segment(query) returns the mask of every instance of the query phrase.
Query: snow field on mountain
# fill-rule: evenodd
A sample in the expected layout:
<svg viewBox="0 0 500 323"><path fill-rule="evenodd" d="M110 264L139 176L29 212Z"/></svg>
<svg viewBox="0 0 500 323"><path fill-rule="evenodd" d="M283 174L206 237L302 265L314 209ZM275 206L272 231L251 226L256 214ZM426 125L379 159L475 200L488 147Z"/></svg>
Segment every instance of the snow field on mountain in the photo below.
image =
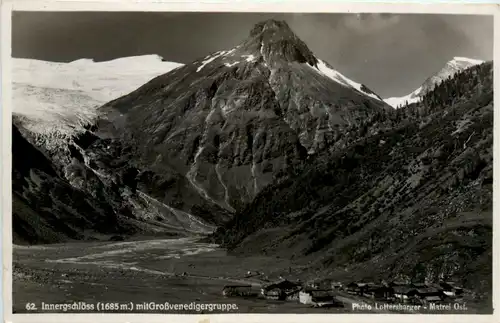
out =
<svg viewBox="0 0 500 323"><path fill-rule="evenodd" d="M133 91L153 78L183 65L182 64L162 61L162 57L155 55L145 55L143 56L128 57L102 62L95 62L90 59L82 59L67 63L61 63L27 59L13 59L13 114L22 117L25 128L37 134L58 133L64 135L71 135L74 131L81 129L81 125L90 122L96 115L96 109L103 104Z"/></svg>

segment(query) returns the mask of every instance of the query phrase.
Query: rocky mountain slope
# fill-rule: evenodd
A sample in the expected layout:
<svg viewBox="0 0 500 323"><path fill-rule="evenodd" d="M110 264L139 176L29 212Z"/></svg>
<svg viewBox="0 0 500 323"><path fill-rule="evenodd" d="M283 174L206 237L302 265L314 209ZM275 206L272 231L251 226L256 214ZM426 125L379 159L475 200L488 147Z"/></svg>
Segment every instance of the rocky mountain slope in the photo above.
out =
<svg viewBox="0 0 500 323"><path fill-rule="evenodd" d="M213 235L213 240L224 244L236 253L266 253L294 259L305 277L335 277L339 279L398 279L436 281L440 279L451 279L462 283L468 288L491 295L492 246L493 120L493 72L491 63L485 63L457 74L426 95L424 101L387 113L369 127L373 130L363 137L353 131L352 136L358 138L345 148L325 152L310 160L291 177L262 190L253 201Z"/></svg>
<svg viewBox="0 0 500 323"><path fill-rule="evenodd" d="M484 61L462 57L455 57L447 63L440 71L426 79L420 87L411 93L401 97L393 97L383 100L393 107L397 108L420 101L424 95L428 93L434 89L434 87L451 77L457 73L473 66L484 63Z"/></svg>
<svg viewBox="0 0 500 323"><path fill-rule="evenodd" d="M315 56L301 40L293 33L285 22L270 20L256 25L251 31L247 39L234 48L217 52L154 79L130 94L106 104L100 110L105 114L98 123L95 134L111 143L119 143L130 149L130 157L138 171L137 179L148 193L165 203L207 219L207 214L200 214L201 208L211 214L210 222L217 223L229 219L234 212L253 200L258 193L276 179L304 162L308 157L334 144L339 136L347 129L391 108L383 100L363 85L349 79ZM112 171L103 161L99 166L105 171Z"/></svg>
<svg viewBox="0 0 500 323"><path fill-rule="evenodd" d="M61 242L73 240L120 239L135 235L180 237L190 235L206 234L213 231L213 227L186 213L164 204L137 190L134 185L128 182L127 173L116 174L114 182L89 167L80 153L82 140L80 137L75 138L75 142L67 146L71 154L71 161L61 169L57 169L60 165L52 160L43 152L29 141L26 134L22 134L14 123L12 136L13 140L12 188L13 202L12 210L13 236L13 244L32 244Z"/></svg>
<svg viewBox="0 0 500 323"><path fill-rule="evenodd" d="M14 58L13 85L13 211L14 243L45 243L87 239L108 239L110 235L153 234L171 235L202 234L213 231L213 227L186 213L164 204L146 194L136 190L135 186L129 182L130 168L124 167L113 174L103 174L90 167L91 160L84 150L92 142L98 139L87 130L98 113L97 108L106 102L131 91L155 76L182 65L163 61L159 56L149 55L96 63L89 60L81 60L69 63L57 63ZM120 157L113 160L118 165ZM127 159L121 159L122 167ZM127 158L123 153L120 158Z"/></svg>
<svg viewBox="0 0 500 323"><path fill-rule="evenodd" d="M114 211L113 207L105 197L106 194L113 194L113 192L97 191L94 196L77 189L62 177L58 175L51 161L42 153L25 139L15 125L13 125L12 140L13 169L12 176L13 203L12 210L13 235L14 243L44 243L65 241L70 239L83 240L95 235L103 235L121 232L133 233L133 229L124 222ZM88 183L99 180L89 174L86 174Z"/></svg>

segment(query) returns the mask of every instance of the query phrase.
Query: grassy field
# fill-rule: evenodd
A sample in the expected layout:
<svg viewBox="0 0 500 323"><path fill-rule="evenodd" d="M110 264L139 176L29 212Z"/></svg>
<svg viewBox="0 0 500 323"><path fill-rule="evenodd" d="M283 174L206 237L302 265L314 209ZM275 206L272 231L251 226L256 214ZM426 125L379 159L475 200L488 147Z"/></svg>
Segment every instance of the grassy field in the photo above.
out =
<svg viewBox="0 0 500 323"><path fill-rule="evenodd" d="M244 278L248 270L270 273L272 267L276 273L282 268L288 268L289 263L285 260L268 257L249 257L241 258L227 255L225 251L208 244L201 244L188 239L104 243L77 243L14 248L13 309L14 313L27 313L26 304L34 302L38 312L48 312L41 310L41 303L63 303L84 302L88 304L107 303L131 303L140 304L147 302L178 304L188 304L192 302L210 304L237 304L237 309L231 312L262 313L335 313L346 311L345 309L317 309L294 302L272 301L256 298L227 298L222 295L222 289L225 284L239 283L252 284L257 292L263 281L255 278ZM182 272L187 272L188 276L182 277ZM181 311L188 314L195 311Z"/></svg>

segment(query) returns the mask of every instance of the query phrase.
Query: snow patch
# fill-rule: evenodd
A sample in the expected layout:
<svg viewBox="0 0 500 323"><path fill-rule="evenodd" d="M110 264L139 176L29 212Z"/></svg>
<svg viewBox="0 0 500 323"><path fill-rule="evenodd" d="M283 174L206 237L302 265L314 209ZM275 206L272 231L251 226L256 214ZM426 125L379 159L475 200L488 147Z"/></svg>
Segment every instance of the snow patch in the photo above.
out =
<svg viewBox="0 0 500 323"><path fill-rule="evenodd" d="M230 50L225 52L224 55L224 56L228 56L233 53L236 49L237 48L234 48Z"/></svg>
<svg viewBox="0 0 500 323"><path fill-rule="evenodd" d="M378 97L372 93L369 93L362 90L363 85L352 80L346 77L342 74L326 65L324 61L317 59L318 63L317 64L317 70L321 72L324 75L328 77L338 83L344 86L354 88L359 92L363 94L373 98L380 101Z"/></svg>
<svg viewBox="0 0 500 323"><path fill-rule="evenodd" d="M240 62L238 61L234 61L236 62L228 63L223 64L228 67L230 67L234 66Z"/></svg>
<svg viewBox="0 0 500 323"><path fill-rule="evenodd" d="M484 61L482 60L473 59L464 57L455 57L454 56L453 61L460 61L469 63L473 65L478 65L484 63Z"/></svg>
<svg viewBox="0 0 500 323"><path fill-rule="evenodd" d="M200 72L204 67L212 62L216 59L223 56L227 56L233 53L236 49L237 48L233 48L233 49L221 51L219 51L213 54L207 55L203 61L202 61L200 66L197 68L196 72ZM225 64L227 66L231 66L233 65L229 65Z"/></svg>
<svg viewBox="0 0 500 323"><path fill-rule="evenodd" d="M242 55L242 57L246 58L247 63L248 62L252 62L256 60L256 57L254 55L250 54L246 55Z"/></svg>
<svg viewBox="0 0 500 323"><path fill-rule="evenodd" d="M394 108L396 108L401 107L406 105L406 103L411 104L419 102L421 99L421 97L417 95L421 92L422 88L423 87L419 87L418 89L411 93L405 96L399 97L393 97L385 99L384 100L385 102Z"/></svg>
<svg viewBox="0 0 500 323"><path fill-rule="evenodd" d="M200 72L204 67L219 57L226 55L235 50L233 48L232 50L226 51L220 51L210 56L206 60L202 61L201 65L197 68L196 72Z"/></svg>
<svg viewBox="0 0 500 323"><path fill-rule="evenodd" d="M448 62L447 61L446 67L437 75L442 74L442 76L446 76L455 74L455 73L473 66L482 64L485 61L480 60L463 57L454 57L453 59Z"/></svg>

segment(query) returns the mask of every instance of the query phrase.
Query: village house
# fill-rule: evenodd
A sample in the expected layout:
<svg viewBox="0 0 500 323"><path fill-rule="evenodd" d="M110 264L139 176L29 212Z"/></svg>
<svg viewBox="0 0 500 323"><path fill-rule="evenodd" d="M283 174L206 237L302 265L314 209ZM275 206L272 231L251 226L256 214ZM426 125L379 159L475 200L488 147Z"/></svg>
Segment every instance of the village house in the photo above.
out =
<svg viewBox="0 0 500 323"><path fill-rule="evenodd" d="M410 301L410 299L416 295L418 291L414 288L406 286L396 286L394 287L393 288L394 294L394 298L400 301L405 303Z"/></svg>
<svg viewBox="0 0 500 323"><path fill-rule="evenodd" d="M299 292L299 302L303 304L307 304L311 305L315 307L324 307L331 306L340 305L335 299L334 295L332 290L324 289L304 289Z"/></svg>
<svg viewBox="0 0 500 323"><path fill-rule="evenodd" d="M236 296L245 297L256 296L259 294L258 293L252 290L252 286L250 285L225 285L223 289L222 294L227 297Z"/></svg>
<svg viewBox="0 0 500 323"><path fill-rule="evenodd" d="M368 297L373 299L384 300L388 300L393 298L394 292L393 288L387 286L370 283L368 283L365 288L363 292L363 296Z"/></svg>
<svg viewBox="0 0 500 323"><path fill-rule="evenodd" d="M293 299L293 293L301 289L300 285L289 281L285 279L280 281L272 283L266 286L261 289L261 294L269 299L284 300L288 297Z"/></svg>

